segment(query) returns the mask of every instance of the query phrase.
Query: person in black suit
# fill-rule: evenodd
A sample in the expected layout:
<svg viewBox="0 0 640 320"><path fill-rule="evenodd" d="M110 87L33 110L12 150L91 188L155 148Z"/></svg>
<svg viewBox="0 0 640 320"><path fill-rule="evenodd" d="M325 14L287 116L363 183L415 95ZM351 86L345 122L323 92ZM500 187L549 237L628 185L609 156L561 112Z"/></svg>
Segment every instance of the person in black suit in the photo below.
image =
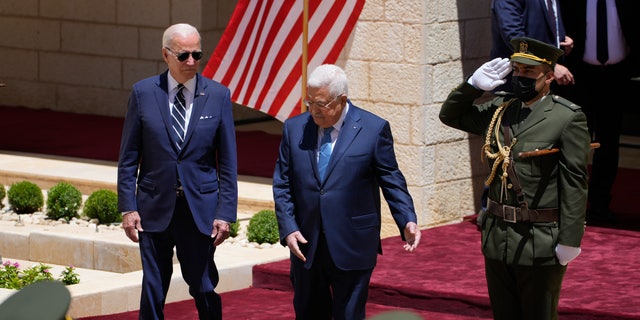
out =
<svg viewBox="0 0 640 320"><path fill-rule="evenodd" d="M565 32L561 11L555 0L491 0L491 26L492 38L491 59L500 58L509 58L515 49L511 45L511 40L518 37L529 37L557 47L563 50L566 55L570 52L573 46L573 39L568 36L569 32ZM560 85L572 84L575 80L572 72L562 64L556 63L554 70L555 82ZM509 74L504 85L497 87L495 91L511 91L511 78Z"/></svg>
<svg viewBox="0 0 640 320"><path fill-rule="evenodd" d="M305 102L309 111L285 121L282 139L273 179L273 190L281 244L290 248L291 276L294 292L294 307L297 319L364 319L369 281L377 260L377 254L382 253L380 237L381 221L380 191L384 196L404 241L404 250L413 251L418 245L421 235L412 199L408 191L405 179L398 167L394 151L392 134L389 122L352 104L347 98L348 90L346 74L336 65L321 65L314 70L309 77Z"/></svg>
<svg viewBox="0 0 640 320"><path fill-rule="evenodd" d="M140 81L133 85L123 129L118 166L118 205L123 214L123 227L127 236L133 241L139 243L143 273L139 319L163 319L163 309L173 270L173 256L175 247L183 278L188 285L190 295L194 298L200 319L222 319L221 297L214 291L220 277L213 258L217 246L228 237L231 223L237 220L237 169L235 133L229 89L196 73L202 56L200 35L194 26L186 24L175 24L166 29L162 39L162 55L169 71Z"/></svg>
<svg viewBox="0 0 640 320"><path fill-rule="evenodd" d="M631 78L640 76L640 24L637 16L640 11L640 0L602 0L606 13L606 27L607 41L603 42L606 54L598 59L597 45L598 41L598 0L562 0L560 3L567 32L574 36L574 49L565 61L574 72L576 81L574 86L570 86L563 95L582 107L587 116L589 129L593 140L600 143L600 147L595 149L592 162L589 185L589 211L587 217L588 222L612 221L615 217L610 207L612 197L611 190L617 174L619 155L619 143L622 119L625 109L633 106L627 102L632 84ZM604 34L600 38L604 40Z"/></svg>

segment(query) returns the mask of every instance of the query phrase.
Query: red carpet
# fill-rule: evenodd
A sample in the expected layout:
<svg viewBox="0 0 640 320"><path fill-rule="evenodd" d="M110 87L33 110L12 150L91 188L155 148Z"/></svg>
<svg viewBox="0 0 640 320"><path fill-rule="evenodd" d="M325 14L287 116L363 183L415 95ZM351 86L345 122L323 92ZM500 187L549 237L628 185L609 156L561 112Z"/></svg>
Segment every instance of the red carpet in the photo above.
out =
<svg viewBox="0 0 640 320"><path fill-rule="evenodd" d="M491 315L484 276L482 256L479 249L479 235L473 223L466 222L430 229L423 232L423 241L417 253L407 253L402 250L400 238L396 237L383 240L384 255L380 256L372 278L368 303L368 316L391 310L404 309L417 313L425 319L491 319ZM565 280L560 305L561 319L582 320L587 319L640 319L640 273L637 267L640 263L637 247L640 237L639 233L594 227L588 227L583 243L583 253L569 266ZM292 296L288 272L288 259L254 267L254 288L246 289L222 294L224 317L228 319L293 319ZM166 311L168 319L193 319L196 315L192 300L167 304ZM137 311L120 314L85 318L84 320L137 319Z"/></svg>
<svg viewBox="0 0 640 320"><path fill-rule="evenodd" d="M43 109L36 109L0 106L0 116L2 120L4 134L0 135L0 150L5 150L101 160L117 161L123 122L123 118L60 112ZM238 151L238 174L272 178L280 140L280 136L258 131L236 131Z"/></svg>

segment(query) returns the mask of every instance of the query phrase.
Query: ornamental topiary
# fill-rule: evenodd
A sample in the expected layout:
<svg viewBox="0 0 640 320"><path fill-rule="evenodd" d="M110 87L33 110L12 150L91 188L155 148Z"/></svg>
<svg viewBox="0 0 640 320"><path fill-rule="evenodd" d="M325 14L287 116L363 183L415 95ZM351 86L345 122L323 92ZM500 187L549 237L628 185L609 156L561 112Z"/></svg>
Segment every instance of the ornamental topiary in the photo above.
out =
<svg viewBox="0 0 640 320"><path fill-rule="evenodd" d="M239 227L239 221L237 221L230 224L230 237L235 237L238 235Z"/></svg>
<svg viewBox="0 0 640 320"><path fill-rule="evenodd" d="M247 237L250 242L256 242L260 244L265 243L273 244L279 241L278 225L276 216L274 210L261 210L250 219L247 229Z"/></svg>
<svg viewBox="0 0 640 320"><path fill-rule="evenodd" d="M105 224L122 221L122 216L117 207L117 194L111 190L97 190L90 195L85 202L83 213L90 218L99 220L101 224Z"/></svg>
<svg viewBox="0 0 640 320"><path fill-rule="evenodd" d="M47 191L47 216L52 219L59 219L63 218L68 221L78 216L78 211L82 203L82 195L80 191L71 184L64 182L60 182Z"/></svg>
<svg viewBox="0 0 640 320"><path fill-rule="evenodd" d="M35 212L41 209L44 204L44 199L42 191L40 187L33 183L28 181L23 181L12 184L7 194L9 203L13 210L18 214L26 214Z"/></svg>
<svg viewBox="0 0 640 320"><path fill-rule="evenodd" d="M0 208L2 208L4 206L3 201L6 195L6 193L4 185L0 184Z"/></svg>

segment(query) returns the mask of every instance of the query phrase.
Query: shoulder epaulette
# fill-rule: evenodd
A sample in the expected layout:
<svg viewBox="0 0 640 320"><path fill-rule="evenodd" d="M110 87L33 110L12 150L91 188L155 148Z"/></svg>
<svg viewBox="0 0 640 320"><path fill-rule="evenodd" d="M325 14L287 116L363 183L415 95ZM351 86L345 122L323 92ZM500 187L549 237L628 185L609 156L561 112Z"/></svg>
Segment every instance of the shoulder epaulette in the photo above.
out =
<svg viewBox="0 0 640 320"><path fill-rule="evenodd" d="M574 103L560 96L556 95L551 95L552 98L554 102L558 103L574 111L577 111L581 109L581 107Z"/></svg>

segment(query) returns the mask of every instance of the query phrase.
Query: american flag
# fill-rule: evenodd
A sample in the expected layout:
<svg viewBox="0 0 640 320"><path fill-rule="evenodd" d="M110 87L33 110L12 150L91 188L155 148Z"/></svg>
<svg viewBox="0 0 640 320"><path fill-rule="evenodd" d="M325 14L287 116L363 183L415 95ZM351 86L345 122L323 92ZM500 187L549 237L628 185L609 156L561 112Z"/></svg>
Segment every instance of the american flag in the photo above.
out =
<svg viewBox="0 0 640 320"><path fill-rule="evenodd" d="M232 101L261 111L283 121L300 113L302 95L303 11L304 1L308 1L308 37L307 54L309 71L323 63L335 63L355 25L364 5L365 0L343 0L333 1L311 0L239 0L227 27L203 72L204 76L211 78L229 87L232 93Z"/></svg>

